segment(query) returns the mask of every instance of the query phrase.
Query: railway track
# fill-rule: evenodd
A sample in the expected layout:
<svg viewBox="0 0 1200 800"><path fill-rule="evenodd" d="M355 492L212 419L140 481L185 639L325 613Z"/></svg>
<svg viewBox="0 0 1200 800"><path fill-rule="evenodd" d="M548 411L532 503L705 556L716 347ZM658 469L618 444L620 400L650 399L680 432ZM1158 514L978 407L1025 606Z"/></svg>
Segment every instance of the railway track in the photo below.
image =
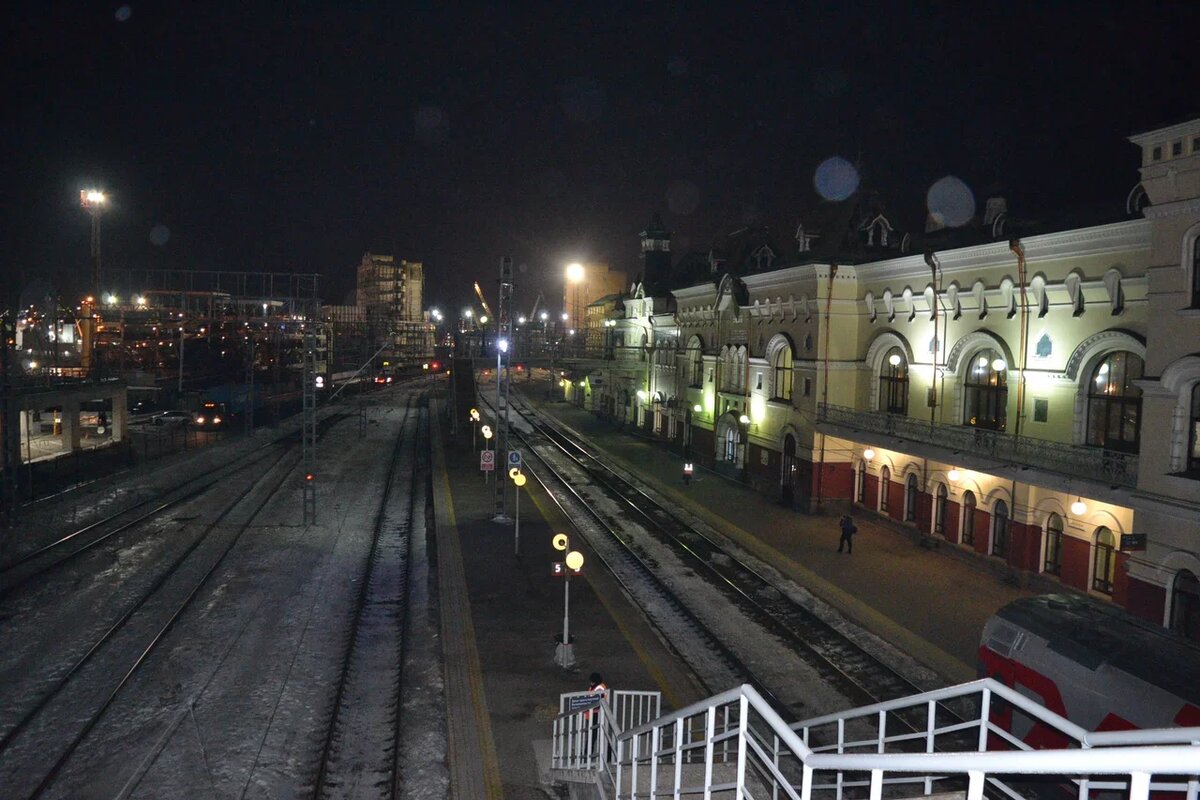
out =
<svg viewBox="0 0 1200 800"><path fill-rule="evenodd" d="M272 442L266 443L232 461L194 476L164 495L144 499L88 524L49 543L21 555L0 566L0 602L29 582L73 561L78 557L119 535L185 504L242 471L253 469L270 460L278 449L292 446L299 441L299 433L291 433ZM318 424L318 437L347 415L343 412L326 417Z"/></svg>
<svg viewBox="0 0 1200 800"><path fill-rule="evenodd" d="M738 610L791 647L829 685L857 705L901 697L921 691L919 687L810 610L793 601L770 580L710 536L684 522L639 487L615 472L575 439L549 424L518 402L512 407L536 433L525 439L530 447L539 440L565 457L588 476L588 480L661 542L669 546L696 574L705 576Z"/></svg>
<svg viewBox="0 0 1200 800"><path fill-rule="evenodd" d="M397 796L401 696L408 571L409 535L415 513L424 513L424 493L428 476L421 454L428 441L428 403L422 394L410 396L405 418L395 443L375 518L370 549L361 578L329 723L325 733L313 789L313 797L393 797Z"/></svg>
<svg viewBox="0 0 1200 800"><path fill-rule="evenodd" d="M69 766L74 754L183 615L189 609L266 506L294 477L301 458L293 445L266 460L271 462L227 503L205 527L133 601L76 658L61 666L0 737L0 780L5 786L5 796L40 798L50 791ZM330 418L325 430L338 420Z"/></svg>

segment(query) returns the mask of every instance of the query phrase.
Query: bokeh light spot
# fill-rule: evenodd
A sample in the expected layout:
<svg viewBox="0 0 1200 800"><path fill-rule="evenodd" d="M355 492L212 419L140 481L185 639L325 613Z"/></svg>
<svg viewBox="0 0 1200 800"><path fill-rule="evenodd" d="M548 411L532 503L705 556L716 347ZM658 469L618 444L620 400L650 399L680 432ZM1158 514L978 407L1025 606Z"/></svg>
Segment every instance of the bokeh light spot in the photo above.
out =
<svg viewBox="0 0 1200 800"><path fill-rule="evenodd" d="M975 215L975 198L967 184L955 176L945 176L933 184L927 192L927 208L933 220L948 227L960 227L968 223Z"/></svg>
<svg viewBox="0 0 1200 800"><path fill-rule="evenodd" d="M114 15L116 20L120 22L125 22L129 20L132 14L131 6L127 5L123 5L118 7Z"/></svg>
<svg viewBox="0 0 1200 800"><path fill-rule="evenodd" d="M151 230L149 234L149 240L153 245L162 246L166 244L170 238L170 231L168 227L162 224L156 224Z"/></svg>
<svg viewBox="0 0 1200 800"><path fill-rule="evenodd" d="M835 201L841 201L849 197L857 190L860 180L858 170L847 160L838 156L833 156L822 162L817 168L814 175L814 186L819 195L826 200Z"/></svg>

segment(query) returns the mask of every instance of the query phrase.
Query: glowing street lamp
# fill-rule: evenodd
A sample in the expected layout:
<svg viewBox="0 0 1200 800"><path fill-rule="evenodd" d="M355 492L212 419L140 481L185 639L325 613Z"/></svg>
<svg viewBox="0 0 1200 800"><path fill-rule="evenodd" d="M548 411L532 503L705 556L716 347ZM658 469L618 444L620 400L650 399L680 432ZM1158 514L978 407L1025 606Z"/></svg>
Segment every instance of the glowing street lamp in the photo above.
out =
<svg viewBox="0 0 1200 800"><path fill-rule="evenodd" d="M527 479L519 467L512 467L508 473L509 478L512 480L516 488L515 494L514 531L514 554L519 556L519 529L520 513L519 509L520 503L520 489L527 483Z"/></svg>
<svg viewBox="0 0 1200 800"><path fill-rule="evenodd" d="M555 567L556 573L560 571L564 578L564 605L563 630L561 642L556 646L554 662L566 670L576 665L569 633L569 593L570 577L572 572L579 574L584 562L584 557L581 552L570 549L569 537L561 532L553 537L552 544L555 549L565 553L564 562L556 563Z"/></svg>
<svg viewBox="0 0 1200 800"><path fill-rule="evenodd" d="M80 205L91 217L91 253L94 263L93 288L98 294L102 281L102 270L100 236L100 217L108 203L106 192L96 189L80 189Z"/></svg>

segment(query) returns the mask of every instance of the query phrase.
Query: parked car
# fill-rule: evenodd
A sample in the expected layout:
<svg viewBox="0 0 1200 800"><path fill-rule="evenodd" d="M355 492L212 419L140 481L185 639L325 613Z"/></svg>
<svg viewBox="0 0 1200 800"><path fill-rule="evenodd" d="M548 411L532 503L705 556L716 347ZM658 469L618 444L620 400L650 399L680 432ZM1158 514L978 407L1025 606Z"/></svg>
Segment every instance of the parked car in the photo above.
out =
<svg viewBox="0 0 1200 800"><path fill-rule="evenodd" d="M155 425L163 426L168 425L181 426L188 425L192 420L193 416L191 412L180 410L168 410L157 415L152 419Z"/></svg>

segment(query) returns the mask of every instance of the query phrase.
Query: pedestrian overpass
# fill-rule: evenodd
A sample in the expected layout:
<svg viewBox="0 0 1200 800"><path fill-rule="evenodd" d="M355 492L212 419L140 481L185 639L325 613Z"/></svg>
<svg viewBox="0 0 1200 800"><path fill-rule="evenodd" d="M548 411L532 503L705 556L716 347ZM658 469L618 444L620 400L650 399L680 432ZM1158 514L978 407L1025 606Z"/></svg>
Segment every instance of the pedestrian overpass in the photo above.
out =
<svg viewBox="0 0 1200 800"><path fill-rule="evenodd" d="M1089 732L993 679L985 679L790 724L752 687L744 684L676 712L660 714L658 693L612 691L607 699L581 703L579 693L562 696L551 736L549 776L577 798L730 798L799 800L861 798L946 796L1019 800L1050 795L1145 800L1150 796L1197 800L1200 795L1200 728ZM1053 747L1033 750L1020 735L1037 727Z"/></svg>

